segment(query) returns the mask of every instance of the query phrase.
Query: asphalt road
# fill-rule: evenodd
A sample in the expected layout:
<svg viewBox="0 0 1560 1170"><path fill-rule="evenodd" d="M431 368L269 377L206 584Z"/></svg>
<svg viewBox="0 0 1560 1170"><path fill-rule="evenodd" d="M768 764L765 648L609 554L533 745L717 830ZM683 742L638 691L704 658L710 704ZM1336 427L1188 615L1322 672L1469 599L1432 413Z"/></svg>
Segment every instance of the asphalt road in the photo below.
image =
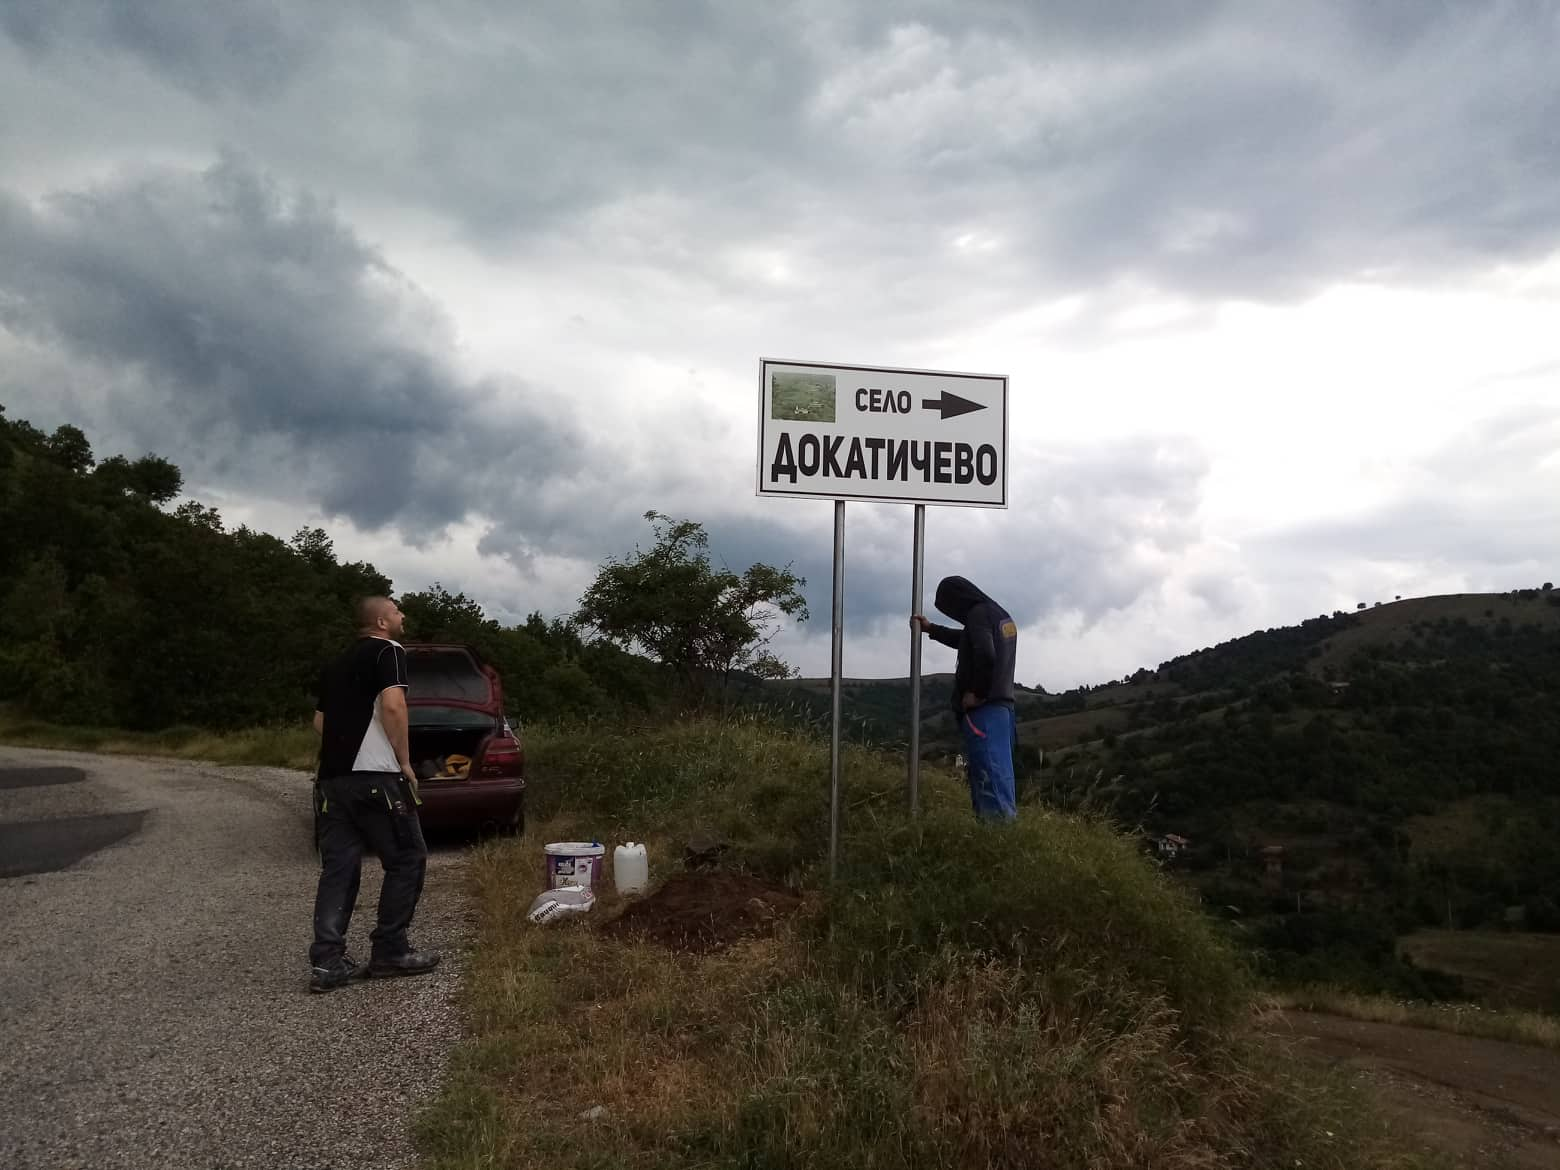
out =
<svg viewBox="0 0 1560 1170"><path fill-rule="evenodd" d="M412 936L417 947L442 951L446 960L432 976L355 984L324 996L307 993L307 950L316 866L309 841L308 778L297 772L0 748L0 1166L10 1170L110 1170L114 1168L311 1170L316 1167L397 1168L413 1166L410 1118L438 1087L459 1025L454 999L469 933L459 850L435 850ZM352 953L366 960L380 871L370 860L352 932Z"/></svg>

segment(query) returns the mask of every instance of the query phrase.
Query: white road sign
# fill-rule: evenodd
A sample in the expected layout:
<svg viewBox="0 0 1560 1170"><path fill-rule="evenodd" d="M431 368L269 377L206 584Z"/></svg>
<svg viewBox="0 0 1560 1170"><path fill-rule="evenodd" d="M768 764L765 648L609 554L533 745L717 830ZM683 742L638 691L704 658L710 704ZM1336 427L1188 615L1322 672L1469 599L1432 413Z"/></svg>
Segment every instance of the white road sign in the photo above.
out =
<svg viewBox="0 0 1560 1170"><path fill-rule="evenodd" d="M1006 508L1007 504L1007 377L764 359L761 377L757 494Z"/></svg>

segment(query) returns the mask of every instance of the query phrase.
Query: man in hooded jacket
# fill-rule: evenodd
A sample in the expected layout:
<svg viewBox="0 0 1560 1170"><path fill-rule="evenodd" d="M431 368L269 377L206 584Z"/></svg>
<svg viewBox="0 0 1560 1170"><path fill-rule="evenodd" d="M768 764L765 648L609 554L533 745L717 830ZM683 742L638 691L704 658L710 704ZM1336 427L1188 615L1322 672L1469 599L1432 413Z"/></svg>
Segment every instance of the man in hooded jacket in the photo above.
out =
<svg viewBox="0 0 1560 1170"><path fill-rule="evenodd" d="M1006 610L962 576L948 576L938 583L935 598L936 609L963 627L944 627L915 614L910 619L912 629L958 651L952 705L964 738L972 803L976 816L984 820L1011 820L1016 818L1015 782L1012 757L1016 731L1014 717L1014 675L1018 628Z"/></svg>

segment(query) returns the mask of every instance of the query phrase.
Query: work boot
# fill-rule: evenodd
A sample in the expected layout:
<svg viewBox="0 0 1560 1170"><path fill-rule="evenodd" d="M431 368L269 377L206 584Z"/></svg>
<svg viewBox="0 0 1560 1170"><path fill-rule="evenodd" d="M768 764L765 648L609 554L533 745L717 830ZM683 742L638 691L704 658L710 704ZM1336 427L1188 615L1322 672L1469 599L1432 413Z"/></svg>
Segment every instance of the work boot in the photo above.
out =
<svg viewBox="0 0 1560 1170"><path fill-rule="evenodd" d="M367 973L370 978L377 978L419 975L429 973L438 965L440 958L439 954L408 951L396 956L374 957L370 962Z"/></svg>
<svg viewBox="0 0 1560 1170"><path fill-rule="evenodd" d="M330 961L325 965L311 967L310 992L329 992L365 975L363 968L348 956L344 955Z"/></svg>

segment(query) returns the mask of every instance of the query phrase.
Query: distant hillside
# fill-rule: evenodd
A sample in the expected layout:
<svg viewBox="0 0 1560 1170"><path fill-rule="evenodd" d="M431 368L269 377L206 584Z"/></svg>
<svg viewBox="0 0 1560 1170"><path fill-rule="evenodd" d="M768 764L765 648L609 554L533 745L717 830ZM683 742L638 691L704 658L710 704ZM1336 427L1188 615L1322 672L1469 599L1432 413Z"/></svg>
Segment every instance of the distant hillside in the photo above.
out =
<svg viewBox="0 0 1560 1170"><path fill-rule="evenodd" d="M1167 868L1199 886L1211 910L1228 917L1279 973L1425 994L1428 977L1397 962L1393 939L1419 927L1560 929L1560 591L1534 587L1501 594L1469 594L1407 599L1255 633L1181 656L1116 682L1054 695L1027 691L1019 697L1020 799L1106 812L1146 841L1182 838L1164 848ZM856 679L843 690L844 712L854 734L886 743L905 743L909 681ZM951 675L923 678L923 754L951 756L959 750L957 728L945 708ZM828 679L772 684L784 692L828 711Z"/></svg>
<svg viewBox="0 0 1560 1170"><path fill-rule="evenodd" d="M909 743L910 686L908 678L846 678L842 680L842 721L852 737L882 746L899 746ZM955 675L948 673L922 675L921 714L923 755L952 757L957 751L957 729L948 705ZM831 680L826 677L771 681L764 690L764 700L768 705L800 708L819 720L828 719L831 699ZM1045 692L1015 685L1016 707L1022 717L1045 710Z"/></svg>
<svg viewBox="0 0 1560 1170"><path fill-rule="evenodd" d="M1538 588L1499 594L1458 594L1406 599L1358 612L1352 625L1327 641L1311 663L1311 672L1325 678L1329 669L1342 670L1354 654L1374 644L1390 643L1419 636L1421 627L1462 620L1474 626L1535 625L1547 629L1560 628L1560 594Z"/></svg>
<svg viewBox="0 0 1560 1170"><path fill-rule="evenodd" d="M1359 611L1309 619L1296 626L1260 631L1166 661L1155 670L1141 669L1131 679L1053 696L1049 708L1021 725L1021 735L1044 749L1055 749L1098 739L1129 724L1160 723L1173 719L1177 711L1217 709L1238 691L1286 674L1299 673L1323 680L1341 680L1353 656L1415 636L1415 627L1432 627L1441 622L1465 621L1473 627L1529 624L1544 629L1560 629L1560 605L1539 603L1557 595L1532 588L1508 594L1460 594L1402 600Z"/></svg>
<svg viewBox="0 0 1560 1170"><path fill-rule="evenodd" d="M1088 695L1084 711L1026 723L1028 736L1051 749L1029 797L1067 806L1104 807L1151 838L1172 834L1187 840L1166 863L1198 884L1212 907L1240 921L1280 967L1311 978L1352 966L1366 983L1392 966L1392 937L1419 927L1560 929L1560 645L1560 593L1539 588L1503 594L1419 598L1255 634L1171 661L1125 685Z"/></svg>
<svg viewBox="0 0 1560 1170"><path fill-rule="evenodd" d="M908 693L909 678L881 678L847 677L842 679L842 689L859 691L887 688L903 693ZM818 678L796 678L782 681L785 686L829 693L833 681L827 676ZM923 686L951 686L954 678L952 672L938 674L922 674Z"/></svg>

